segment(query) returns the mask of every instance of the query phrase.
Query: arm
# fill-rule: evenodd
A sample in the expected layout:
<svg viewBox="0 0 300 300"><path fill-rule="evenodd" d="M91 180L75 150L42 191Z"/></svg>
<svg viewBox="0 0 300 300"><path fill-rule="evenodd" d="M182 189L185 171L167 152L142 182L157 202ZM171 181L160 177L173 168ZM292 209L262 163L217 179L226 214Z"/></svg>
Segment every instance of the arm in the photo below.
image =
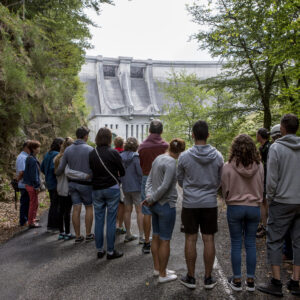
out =
<svg viewBox="0 0 300 300"><path fill-rule="evenodd" d="M173 178L175 173L176 175L176 164L175 160L172 164L167 166L165 172L164 176L163 181L156 191L152 193L152 195L148 202L148 200L146 201L150 204L151 204L158 201L163 198L163 197L165 194L169 189L173 183Z"/></svg>
<svg viewBox="0 0 300 300"><path fill-rule="evenodd" d="M55 175L59 176L64 173L65 168L67 164L67 154L66 151L60 161L60 163L56 171L55 170Z"/></svg>
<svg viewBox="0 0 300 300"><path fill-rule="evenodd" d="M222 195L224 200L226 200L229 193L230 177L228 172L227 171L227 167L223 167L223 172L221 178Z"/></svg>
<svg viewBox="0 0 300 300"><path fill-rule="evenodd" d="M278 185L279 179L279 162L278 155L274 147L270 147L269 154L267 164L267 172L266 187L267 199L272 200L276 195L276 190Z"/></svg>
<svg viewBox="0 0 300 300"><path fill-rule="evenodd" d="M182 160L183 160L181 156L180 155L178 162L177 173L177 177L178 183L181 188L183 187L183 183L184 175L185 174Z"/></svg>
<svg viewBox="0 0 300 300"><path fill-rule="evenodd" d="M114 152L116 160L115 159L115 163L116 163L120 178L121 176L122 178L125 174L125 170L122 162L122 159L119 153L115 150Z"/></svg>
<svg viewBox="0 0 300 300"><path fill-rule="evenodd" d="M220 155L220 160L218 172L218 188L219 188L221 184L221 180L224 163L224 160L221 154Z"/></svg>
<svg viewBox="0 0 300 300"><path fill-rule="evenodd" d="M151 169L149 175L147 179L146 185L145 188L146 199L150 197L151 197L152 193L152 168ZM148 200L147 201L148 203Z"/></svg>

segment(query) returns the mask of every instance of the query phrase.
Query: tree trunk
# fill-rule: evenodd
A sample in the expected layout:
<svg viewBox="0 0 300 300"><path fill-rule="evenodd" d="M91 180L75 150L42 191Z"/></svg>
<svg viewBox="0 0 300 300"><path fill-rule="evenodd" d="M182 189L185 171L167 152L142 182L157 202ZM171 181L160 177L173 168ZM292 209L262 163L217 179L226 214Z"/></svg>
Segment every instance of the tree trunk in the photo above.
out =
<svg viewBox="0 0 300 300"><path fill-rule="evenodd" d="M266 100L268 101L264 101L264 128L267 128L265 129L270 130L271 126L272 119L270 107L269 103L269 99Z"/></svg>

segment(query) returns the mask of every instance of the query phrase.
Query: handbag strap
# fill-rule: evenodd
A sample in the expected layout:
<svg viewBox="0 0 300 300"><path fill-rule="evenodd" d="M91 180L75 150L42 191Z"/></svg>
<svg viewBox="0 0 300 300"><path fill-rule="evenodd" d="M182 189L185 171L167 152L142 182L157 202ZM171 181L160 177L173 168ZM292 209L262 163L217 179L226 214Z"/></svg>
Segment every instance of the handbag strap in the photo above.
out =
<svg viewBox="0 0 300 300"><path fill-rule="evenodd" d="M102 165L105 169L111 176L116 182L120 187L120 184L118 180L116 178L110 171L106 166L102 160L99 154L97 149L95 148L96 153Z"/></svg>

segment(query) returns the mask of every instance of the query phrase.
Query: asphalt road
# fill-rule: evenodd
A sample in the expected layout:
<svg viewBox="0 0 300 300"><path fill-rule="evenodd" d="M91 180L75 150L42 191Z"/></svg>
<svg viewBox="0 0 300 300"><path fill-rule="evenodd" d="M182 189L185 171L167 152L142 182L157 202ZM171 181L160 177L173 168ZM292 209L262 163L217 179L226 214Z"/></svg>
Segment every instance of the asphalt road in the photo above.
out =
<svg viewBox="0 0 300 300"><path fill-rule="evenodd" d="M158 284L156 279L152 277L153 267L151 254L142 254L140 245L135 241L124 244L124 235L117 236L116 245L117 249L124 251L124 256L116 260L97 259L95 246L94 242L75 245L73 241L58 241L56 235L46 233L46 214L41 219L42 228L30 230L14 238L0 247L0 300L13 299L111 299L213 299L273 299L257 293L250 295L246 292L235 294L227 287L224 266L230 270L230 260L224 261L222 253L228 253L229 249L220 243L217 247L217 260L214 273L218 280L218 284L213 291L204 291L203 282L202 241L198 240L198 257L196 270L197 274L197 289L189 290L177 281L163 284ZM179 200L176 224L171 245L171 254L168 268L176 271L179 276L185 274L186 270L184 255L184 236L180 231L180 218L181 204ZM137 228L135 220L135 213L133 213L133 232L137 233ZM219 232L217 239L223 239Z"/></svg>

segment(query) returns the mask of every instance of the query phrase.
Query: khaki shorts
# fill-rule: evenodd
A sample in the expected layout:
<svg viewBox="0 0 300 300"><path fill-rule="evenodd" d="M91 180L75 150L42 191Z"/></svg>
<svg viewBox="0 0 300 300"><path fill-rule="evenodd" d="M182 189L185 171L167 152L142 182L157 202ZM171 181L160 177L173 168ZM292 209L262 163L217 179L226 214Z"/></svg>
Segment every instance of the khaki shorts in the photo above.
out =
<svg viewBox="0 0 300 300"><path fill-rule="evenodd" d="M139 192L124 192L124 204L127 205L140 205L141 201L141 193Z"/></svg>

